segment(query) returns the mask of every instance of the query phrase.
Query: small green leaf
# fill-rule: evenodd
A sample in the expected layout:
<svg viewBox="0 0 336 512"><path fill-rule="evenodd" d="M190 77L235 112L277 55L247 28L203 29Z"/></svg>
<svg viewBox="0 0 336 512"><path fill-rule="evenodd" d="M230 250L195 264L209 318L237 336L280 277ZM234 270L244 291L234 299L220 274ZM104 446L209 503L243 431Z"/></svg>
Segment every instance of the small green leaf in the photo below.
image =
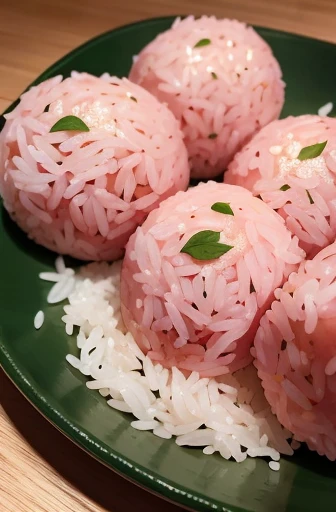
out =
<svg viewBox="0 0 336 512"><path fill-rule="evenodd" d="M211 72L211 75L213 79L217 80L218 78L217 74L215 72Z"/></svg>
<svg viewBox="0 0 336 512"><path fill-rule="evenodd" d="M207 260L214 259L218 258L234 247L225 244L219 243L220 233L210 230L204 230L197 233L191 237L181 250L181 252L186 253L190 255L194 258L200 260Z"/></svg>
<svg viewBox="0 0 336 512"><path fill-rule="evenodd" d="M134 96L130 96L130 99L135 102L137 102L137 100Z"/></svg>
<svg viewBox="0 0 336 512"><path fill-rule="evenodd" d="M229 203L217 202L211 206L211 208L212 210L223 214L232 215L233 217L234 213L233 210L231 208Z"/></svg>
<svg viewBox="0 0 336 512"><path fill-rule="evenodd" d="M280 190L282 191L286 191L291 188L288 184L284 184L281 188L280 186Z"/></svg>
<svg viewBox="0 0 336 512"><path fill-rule="evenodd" d="M208 136L209 139L213 139L217 138L218 134L216 133L210 133Z"/></svg>
<svg viewBox="0 0 336 512"><path fill-rule="evenodd" d="M50 132L67 131L78 131L89 132L90 130L88 126L79 118L76 116L70 115L64 117L60 119L51 127Z"/></svg>
<svg viewBox="0 0 336 512"><path fill-rule="evenodd" d="M200 40L194 45L194 49L195 48L206 46L210 44L211 44L211 40L207 38L205 38Z"/></svg>
<svg viewBox="0 0 336 512"><path fill-rule="evenodd" d="M309 191L307 189L306 192L308 196L310 203L310 204L314 204L314 201Z"/></svg>
<svg viewBox="0 0 336 512"><path fill-rule="evenodd" d="M298 156L298 159L302 161L309 159L315 158L321 155L326 146L328 141L326 139L326 141L302 148Z"/></svg>

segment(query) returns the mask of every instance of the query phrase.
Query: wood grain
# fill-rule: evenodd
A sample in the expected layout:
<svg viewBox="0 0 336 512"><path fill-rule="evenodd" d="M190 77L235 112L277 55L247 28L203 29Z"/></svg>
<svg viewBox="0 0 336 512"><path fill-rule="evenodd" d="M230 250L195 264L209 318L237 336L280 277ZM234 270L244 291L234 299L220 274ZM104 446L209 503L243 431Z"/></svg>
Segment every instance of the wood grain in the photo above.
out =
<svg viewBox="0 0 336 512"><path fill-rule="evenodd" d="M178 512L179 508L166 503L127 482L87 455L68 440L53 427L25 400L4 375L0 373L0 476L0 512L100 512L104 511L121 512L134 509L143 512L159 508L163 512ZM0 9L0 112L5 109L39 73L70 50L92 37L120 25L146 18L181 13L181 0L84 0L60 0L53 2L42 0L1 0ZM336 0L244 0L207 0L207 12L222 17L235 17L247 22L290 31L336 42ZM203 14L205 10L203 0L183 0L183 13Z"/></svg>

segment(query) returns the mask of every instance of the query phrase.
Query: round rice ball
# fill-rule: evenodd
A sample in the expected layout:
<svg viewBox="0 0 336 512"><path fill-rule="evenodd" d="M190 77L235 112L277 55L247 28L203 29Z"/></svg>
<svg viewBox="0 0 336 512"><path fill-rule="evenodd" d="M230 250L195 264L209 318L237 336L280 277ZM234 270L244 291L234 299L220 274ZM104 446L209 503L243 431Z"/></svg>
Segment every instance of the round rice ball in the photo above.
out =
<svg viewBox="0 0 336 512"><path fill-rule="evenodd" d="M84 73L74 73L64 80L59 76L46 81L24 93L18 106L6 116L5 126L0 136L0 191L9 214L32 239L51 250L85 260L113 260L121 257L129 237L152 209L158 206L160 201L187 187L190 175L186 150L178 123L170 111L147 91L125 79L104 75L100 78ZM60 131L50 131L54 124L67 116L75 116L76 123L72 130L66 127Z"/></svg>
<svg viewBox="0 0 336 512"><path fill-rule="evenodd" d="M167 104L180 122L185 136L185 142L188 150L192 176L196 178L211 178L223 172L235 153L262 127L278 117L284 102L284 85L279 65L267 43L255 32L253 28L234 20L203 16L198 19L190 16L185 19L177 19L171 29L161 34L141 51L135 60L129 76L131 80L141 85Z"/></svg>
<svg viewBox="0 0 336 512"><path fill-rule="evenodd" d="M131 238L127 246L121 274L121 300L122 314L127 328L133 335L140 348L154 360L167 367L175 366L185 371L197 371L203 376L213 376L232 372L247 365L251 360L250 349L260 317L273 298L273 292L304 255L278 215L264 203L244 188L209 182L175 195L162 203L159 208L152 212Z"/></svg>
<svg viewBox="0 0 336 512"><path fill-rule="evenodd" d="M266 397L281 424L294 434L296 440L307 443L311 450L315 450L321 455L325 455L331 460L336 460L336 242L318 253L314 259L302 263L298 272L291 274L288 280L281 289L276 290L276 299L261 320L252 351L256 358L255 363L264 388Z"/></svg>
<svg viewBox="0 0 336 512"><path fill-rule="evenodd" d="M335 240L336 230L336 189L335 185L336 169L336 119L311 115L304 115L275 121L262 129L235 157L224 177L226 183L244 186L260 197L283 217L289 230L299 238L301 246L309 256L314 256L319 250ZM309 155L316 155L322 150L321 154L313 158L306 158L308 146L313 146L313 152ZM321 143L327 142L324 150Z"/></svg>

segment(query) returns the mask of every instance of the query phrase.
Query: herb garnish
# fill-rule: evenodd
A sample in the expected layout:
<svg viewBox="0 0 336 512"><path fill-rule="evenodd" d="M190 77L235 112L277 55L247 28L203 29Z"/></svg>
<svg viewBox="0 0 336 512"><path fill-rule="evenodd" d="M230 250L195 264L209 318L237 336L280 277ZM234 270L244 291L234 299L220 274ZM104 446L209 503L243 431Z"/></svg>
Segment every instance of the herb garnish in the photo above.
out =
<svg viewBox="0 0 336 512"><path fill-rule="evenodd" d="M89 132L90 130L88 126L84 123L84 121L76 116L72 115L69 115L64 117L60 119L51 127L50 132L67 131L78 131Z"/></svg>
<svg viewBox="0 0 336 512"><path fill-rule="evenodd" d="M320 156L326 146L328 141L326 139L326 141L302 148L297 158L302 161L309 159L312 159L317 157Z"/></svg>
<svg viewBox="0 0 336 512"><path fill-rule="evenodd" d="M194 258L200 260L209 260L218 258L233 248L233 246L228 245L219 243L220 236L220 232L209 230L205 230L197 233L191 237L181 250L182 253L186 253L190 255Z"/></svg>
<svg viewBox="0 0 336 512"><path fill-rule="evenodd" d="M229 203L217 202L211 206L211 208L212 210L220 213L234 216L234 213L232 209L231 208Z"/></svg>
<svg viewBox="0 0 336 512"><path fill-rule="evenodd" d="M211 72L211 75L213 79L217 80L218 78L217 74L215 72Z"/></svg>
<svg viewBox="0 0 336 512"><path fill-rule="evenodd" d="M195 48L206 46L210 44L211 44L211 40L207 38L205 38L200 40L194 45L194 49Z"/></svg>
<svg viewBox="0 0 336 512"><path fill-rule="evenodd" d="M291 188L288 184L284 184L281 188L280 186L280 190L282 191L286 191Z"/></svg>

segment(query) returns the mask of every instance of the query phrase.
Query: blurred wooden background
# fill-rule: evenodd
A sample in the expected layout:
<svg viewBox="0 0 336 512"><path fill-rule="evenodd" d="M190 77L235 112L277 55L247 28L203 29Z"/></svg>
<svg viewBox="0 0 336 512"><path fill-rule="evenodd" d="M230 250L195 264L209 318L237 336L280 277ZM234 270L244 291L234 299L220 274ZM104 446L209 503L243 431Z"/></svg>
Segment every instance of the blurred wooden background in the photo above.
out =
<svg viewBox="0 0 336 512"><path fill-rule="evenodd" d="M251 23L284 30L336 42L336 0L207 0L205 8L203 0L127 0L58 0L54 2L46 0L1 0L0 5L0 111L4 110L24 89L42 71L72 49L100 33L124 24L151 17L181 14L214 14L219 17L232 17ZM0 370L0 472L0 512L122 512L133 509L143 512L158 509L162 512L178 512L179 508L164 502L127 482L91 458L75 446L46 421L20 394Z"/></svg>

